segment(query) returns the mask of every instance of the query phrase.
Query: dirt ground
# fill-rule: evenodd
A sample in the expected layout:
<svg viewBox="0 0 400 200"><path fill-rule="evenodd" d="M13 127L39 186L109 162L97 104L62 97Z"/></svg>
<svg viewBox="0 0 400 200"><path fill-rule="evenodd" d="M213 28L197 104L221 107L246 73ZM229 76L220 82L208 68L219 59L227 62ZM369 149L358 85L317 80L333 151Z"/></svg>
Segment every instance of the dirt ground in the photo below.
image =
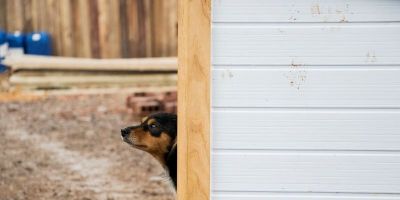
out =
<svg viewBox="0 0 400 200"><path fill-rule="evenodd" d="M125 100L126 94L108 94L106 95L89 95L57 96L42 98L35 98L23 101L0 102L0 200L41 199L71 199L88 200L92 199L121 200L125 199L152 200L174 200L174 194L164 177L163 170L153 158L146 153L133 149L120 140L120 129L136 121L125 107Z"/></svg>

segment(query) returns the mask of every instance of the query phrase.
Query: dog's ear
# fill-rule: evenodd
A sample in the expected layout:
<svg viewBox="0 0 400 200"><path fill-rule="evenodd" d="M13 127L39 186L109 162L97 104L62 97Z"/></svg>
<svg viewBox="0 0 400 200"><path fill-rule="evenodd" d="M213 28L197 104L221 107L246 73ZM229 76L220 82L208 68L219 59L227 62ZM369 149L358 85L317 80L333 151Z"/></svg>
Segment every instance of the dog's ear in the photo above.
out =
<svg viewBox="0 0 400 200"><path fill-rule="evenodd" d="M171 120L171 125L172 123L174 125L175 133L177 129L177 116L176 115L172 115Z"/></svg>
<svg viewBox="0 0 400 200"><path fill-rule="evenodd" d="M174 124L176 128L177 126L177 116L176 115L172 115L171 120L173 125Z"/></svg>
<svg viewBox="0 0 400 200"><path fill-rule="evenodd" d="M170 118L176 125L177 121L177 115L173 114L172 113Z"/></svg>
<svg viewBox="0 0 400 200"><path fill-rule="evenodd" d="M165 113L160 113L153 116L159 123L166 125L166 124L170 124L176 126L177 122L177 116L175 114Z"/></svg>
<svg viewBox="0 0 400 200"><path fill-rule="evenodd" d="M166 113L164 113L157 117L157 121L159 121L164 127L168 129L168 131L173 138L174 139L175 139L177 131L177 116L174 114Z"/></svg>

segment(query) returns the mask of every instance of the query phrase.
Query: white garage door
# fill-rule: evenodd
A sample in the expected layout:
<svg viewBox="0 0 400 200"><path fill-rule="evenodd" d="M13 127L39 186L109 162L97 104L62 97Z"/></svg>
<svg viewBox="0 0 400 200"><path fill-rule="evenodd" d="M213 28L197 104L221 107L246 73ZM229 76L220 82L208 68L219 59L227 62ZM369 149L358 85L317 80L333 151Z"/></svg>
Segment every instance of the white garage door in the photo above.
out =
<svg viewBox="0 0 400 200"><path fill-rule="evenodd" d="M212 178L212 199L217 200L291 200L322 199L341 200L347 199L372 200L400 199L400 0L213 0L212 11Z"/></svg>

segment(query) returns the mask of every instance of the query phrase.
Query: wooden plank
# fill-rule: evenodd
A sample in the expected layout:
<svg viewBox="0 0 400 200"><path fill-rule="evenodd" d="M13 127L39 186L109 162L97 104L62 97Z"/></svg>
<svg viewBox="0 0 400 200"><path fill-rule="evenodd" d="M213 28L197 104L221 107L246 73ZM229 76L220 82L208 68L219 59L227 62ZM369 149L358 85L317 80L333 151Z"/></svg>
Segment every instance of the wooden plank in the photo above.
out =
<svg viewBox="0 0 400 200"><path fill-rule="evenodd" d="M8 0L6 4L7 8L7 30L10 32L19 31L23 31L24 29L24 17L23 0Z"/></svg>
<svg viewBox="0 0 400 200"><path fill-rule="evenodd" d="M175 57L153 58L144 58L122 59L100 59L78 58L55 57L39 56L26 56L20 57L8 57L4 60L4 64L10 66L14 70L31 69L36 70L40 69L57 70L78 70L101 71L176 71L177 67L177 60Z"/></svg>
<svg viewBox="0 0 400 200"><path fill-rule="evenodd" d="M33 31L37 31L39 28L38 11L37 7L38 9L38 1L40 0L31 0L31 11L32 27Z"/></svg>
<svg viewBox="0 0 400 200"><path fill-rule="evenodd" d="M71 0L59 0L60 2L60 8L61 14L60 12L61 24L61 30L62 45L61 43L62 49L62 56L72 57L74 54L74 45L75 43L73 39L73 31L72 10L72 4Z"/></svg>
<svg viewBox="0 0 400 200"><path fill-rule="evenodd" d="M49 19L48 12L49 10L45 9L47 8L45 0L39 0L38 2L37 13L38 11L39 29L38 31L43 31L47 30L49 24L47 23ZM60 15L62 7L59 7L59 12L57 16L57 18L58 16L61 22L63 19L61 17L59 17ZM63 4L62 3L62 1L67 1L65 0L58 0L60 4L59 5ZM62 30L61 28L61 30L59 29L60 33Z"/></svg>
<svg viewBox="0 0 400 200"><path fill-rule="evenodd" d="M114 13L118 13L119 5L119 1L98 0L99 22L98 24L99 28L100 50L101 58L116 58L120 57L121 51L120 46L121 48L120 41L121 43L120 36L120 27L119 16Z"/></svg>
<svg viewBox="0 0 400 200"><path fill-rule="evenodd" d="M15 10L14 10L16 17L15 21L12 22L15 23L15 31L24 31L24 27L25 25L24 20L25 16L24 9L24 1L22 0L16 0L14 1L15 5Z"/></svg>
<svg viewBox="0 0 400 200"><path fill-rule="evenodd" d="M210 22L211 4L210 0L193 0L191 1L181 0L178 3L179 35L179 43L178 98L178 145L179 149L178 154L178 200L206 200L210 199L210 63L210 53L211 41Z"/></svg>
<svg viewBox="0 0 400 200"><path fill-rule="evenodd" d="M231 109L214 111L212 114L213 118L213 149L247 149L245 150L268 149L301 150L355 150L359 151L364 150L400 151L400 110L373 110L367 109L347 110L328 110L324 109L310 110L290 110L286 109L274 110L253 110L244 108L240 110ZM245 125L245 121L251 118L251 125Z"/></svg>
<svg viewBox="0 0 400 200"><path fill-rule="evenodd" d="M152 50L153 56L157 57L161 56L165 56L167 55L167 51L168 25L168 12L170 12L168 5L170 1L153 1L152 8L152 36L153 34L152 43Z"/></svg>
<svg viewBox="0 0 400 200"><path fill-rule="evenodd" d="M110 17L109 18L110 21L109 24L110 40L110 42L107 47L108 48L110 49L110 58L121 58L121 24L119 14L119 1L117 0L113 0L115 1L109 1L110 5L109 6L108 12Z"/></svg>
<svg viewBox="0 0 400 200"><path fill-rule="evenodd" d="M215 193L226 191L251 191L257 192L257 191L289 193L293 192L314 193L326 193L385 194L396 194L398 198L400 194L400 154L397 152L384 152L364 151L360 152L346 151L339 152L311 151L266 151L260 150L256 151L232 150L222 151L213 151L213 160L212 164L213 172L213 188Z"/></svg>
<svg viewBox="0 0 400 200"><path fill-rule="evenodd" d="M89 5L89 1L85 0L74 0L76 1L72 1L73 8L72 13L73 11L73 25L74 29L73 36L75 45L74 46L74 56L77 57L84 57L88 58L91 57L91 50L90 45L92 38L89 36L91 35L90 30L90 20Z"/></svg>
<svg viewBox="0 0 400 200"><path fill-rule="evenodd" d="M159 56L163 57L168 55L168 38L169 30L168 32L169 12L170 12L168 4L170 4L170 1L161 1L162 3L161 8L162 18L161 22L162 20L161 28L162 26L162 34L159 34L160 38L161 37L160 41L161 45L161 51Z"/></svg>
<svg viewBox="0 0 400 200"><path fill-rule="evenodd" d="M111 86L133 86L137 87L160 86L172 86L176 85L177 78L176 74L143 74L121 75L79 75L75 75L69 76L64 74L58 75L43 76L39 74L38 76L21 76L17 73L18 74L13 74L10 78L10 82L11 86L15 87L42 88L50 88L59 87L61 88L79 86L90 86L94 87Z"/></svg>
<svg viewBox="0 0 400 200"><path fill-rule="evenodd" d="M49 16L47 20L47 29L44 31L47 31L51 34L52 40L52 45L53 55L62 55L62 32L61 34L60 29L62 26L62 22L59 16L61 12L60 10L61 2L62 1L54 0L46 0L46 7L49 9L46 9L47 16ZM38 28L40 27L34 27L35 32L36 31L43 31ZM40 20L37 18L35 18L35 20Z"/></svg>
<svg viewBox="0 0 400 200"><path fill-rule="evenodd" d="M99 38L100 54L100 58L110 58L110 55L109 46L112 45L109 40L110 29L109 28L109 15L108 11L109 5L109 1L107 0L99 0L97 1L98 15Z"/></svg>
<svg viewBox="0 0 400 200"><path fill-rule="evenodd" d="M151 0L143 0L143 7L144 9L143 18L140 19L144 21L144 23L142 29L146 30L145 31L145 44L146 50L145 48L146 56L147 57L152 57L153 55L152 44L154 36L153 37L152 26L152 19L153 21L152 14L152 4L155 3Z"/></svg>
<svg viewBox="0 0 400 200"><path fill-rule="evenodd" d="M222 107L295 108L319 108L323 107L334 108L400 108L400 69L397 67L383 66L366 68L358 67L314 67L292 66L290 67L281 67L273 69L267 69L246 67L241 69L215 69L213 75L213 107Z"/></svg>
<svg viewBox="0 0 400 200"><path fill-rule="evenodd" d="M165 33L164 31L163 33L163 22L164 18L163 13L163 1L153 1L151 5L151 13L150 11L151 17L151 28L152 40L151 45L152 43L152 55L157 57L162 55L162 38L164 37Z"/></svg>
<svg viewBox="0 0 400 200"><path fill-rule="evenodd" d="M89 20L88 16L84 19L85 18L81 15L84 14L80 12L81 8L80 2L77 0L72 0L71 4L72 10L72 16L71 14L72 20L73 33L72 35L74 42L77 45L74 45L74 57L82 57L84 46L83 35L82 30L83 26L89 27L89 23L84 23L82 20L86 20L86 22Z"/></svg>
<svg viewBox="0 0 400 200"><path fill-rule="evenodd" d="M138 16L139 28L138 26L139 34L139 40L140 42L138 47L140 52L140 57L146 57L147 53L147 49L146 45L147 45L146 37L148 36L146 28L145 29L146 25L145 18L146 18L147 12L145 8L145 2L142 0L137 0L137 8Z"/></svg>
<svg viewBox="0 0 400 200"><path fill-rule="evenodd" d="M118 87L87 88L72 87L67 89L57 89L53 88L50 90L37 90L33 88L11 88L14 93L18 92L22 96L15 97L21 99L26 98L22 95L36 95L42 97L51 96L64 95L62 96L69 95L88 95L111 94L131 94L137 92L155 92L155 93L171 91L176 91L176 86L149 86L147 87L128 87L124 88ZM3 93L0 97L0 102L3 100L1 97L5 95ZM8 97L5 101L9 100Z"/></svg>
<svg viewBox="0 0 400 200"><path fill-rule="evenodd" d="M283 23L292 22L367 22L398 22L400 19L400 2L391 0L358 0L354 1L342 0L330 0L308 1L282 1L266 0L262 1L256 0L249 0L245 1L239 0L219 0L213 2L214 10L219 12L213 12L213 22L285 22ZM383 12L376 12L378 11L385 11Z"/></svg>
<svg viewBox="0 0 400 200"><path fill-rule="evenodd" d="M24 30L22 30L26 33L27 32L31 32L33 31L32 18L32 1L30 0L25 0L23 1L24 23Z"/></svg>
<svg viewBox="0 0 400 200"><path fill-rule="evenodd" d="M255 24L239 25L223 24L215 25L213 29L214 47L213 51L214 55L213 64L218 65L296 65L390 65L400 64L400 42L399 38L400 28L400 24L396 23L391 24L373 24L369 23L355 24L350 23L334 25L329 24L313 25L300 24L291 25L283 24L272 25L266 24Z"/></svg>
<svg viewBox="0 0 400 200"><path fill-rule="evenodd" d="M144 40L141 40L140 29L140 14L141 10L139 10L141 4L142 5L139 1L140 0L127 0L127 4L126 8L127 18L128 39L127 43L130 45L128 45L129 53L129 57L144 57L142 56L145 55L140 53L143 52L144 48Z"/></svg>
<svg viewBox="0 0 400 200"><path fill-rule="evenodd" d="M0 0L0 28L4 30L8 29L7 28L7 0Z"/></svg>
<svg viewBox="0 0 400 200"><path fill-rule="evenodd" d="M128 58L129 56L129 46L128 29L129 29L128 25L127 12L128 12L127 7L128 3L127 0L119 0L119 16L121 40L121 57L124 58Z"/></svg>
<svg viewBox="0 0 400 200"><path fill-rule="evenodd" d="M169 6L168 11L169 9L168 31L169 35L168 36L168 46L169 44L168 55L171 56L176 56L177 54L177 10L177 2L174 0L172 1L167 1L169 2Z"/></svg>
<svg viewBox="0 0 400 200"><path fill-rule="evenodd" d="M81 39L82 41L79 46L81 46L82 50L82 53L78 55L80 56L78 57L84 57L88 58L92 57L91 47L91 43L96 42L92 36L94 33L91 32L90 27L92 26L90 18L90 5L89 1L85 0L80 0L78 1L79 9L79 16L81 16L81 21L80 25L81 33ZM77 21L76 18L75 21Z"/></svg>
<svg viewBox="0 0 400 200"><path fill-rule="evenodd" d="M99 43L100 43L99 28L99 20L98 1L96 0L89 0L89 5L90 11L89 9L90 23L90 30L91 36L90 34L91 40L90 44L91 50L91 54L93 58L100 58L101 47Z"/></svg>

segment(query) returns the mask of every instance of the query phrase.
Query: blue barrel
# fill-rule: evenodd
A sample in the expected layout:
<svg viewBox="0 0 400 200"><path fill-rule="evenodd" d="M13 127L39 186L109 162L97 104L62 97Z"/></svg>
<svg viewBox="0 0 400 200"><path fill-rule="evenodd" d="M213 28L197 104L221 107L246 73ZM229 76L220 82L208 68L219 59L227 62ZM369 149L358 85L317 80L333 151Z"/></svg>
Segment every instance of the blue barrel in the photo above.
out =
<svg viewBox="0 0 400 200"><path fill-rule="evenodd" d="M24 53L24 35L20 32L19 31L12 33L8 33L7 36L8 48L9 46L8 53L10 55L23 55Z"/></svg>
<svg viewBox="0 0 400 200"><path fill-rule="evenodd" d="M7 38L7 33L0 29L0 73L5 72L7 68L1 63L5 56L6 56L8 47Z"/></svg>
<svg viewBox="0 0 400 200"><path fill-rule="evenodd" d="M2 45L6 43L7 41L7 36L6 32L0 29L0 45Z"/></svg>
<svg viewBox="0 0 400 200"><path fill-rule="evenodd" d="M27 54L44 55L51 55L52 53L51 42L51 38L49 33L45 32L34 32L26 35L26 43L25 41L26 47L25 51Z"/></svg>

